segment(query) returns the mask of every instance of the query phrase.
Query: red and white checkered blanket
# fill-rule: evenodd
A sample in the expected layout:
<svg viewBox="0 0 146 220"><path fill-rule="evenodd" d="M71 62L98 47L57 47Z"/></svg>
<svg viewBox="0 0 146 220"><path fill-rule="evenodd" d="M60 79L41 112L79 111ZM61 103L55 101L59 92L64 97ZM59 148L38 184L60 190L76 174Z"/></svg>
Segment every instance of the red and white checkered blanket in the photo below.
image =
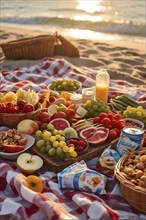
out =
<svg viewBox="0 0 146 220"><path fill-rule="evenodd" d="M84 220L88 219L95 220L108 220L115 219L125 220L138 219L142 220L146 219L146 215L140 213L130 206L128 204L124 199L121 193L118 182L115 178L111 179L109 177L106 186L106 194L98 196L93 194L72 190L59 189L56 174L47 170L48 169L42 170L38 174L42 179L44 186L43 192L40 194L32 191L25 187L25 176L20 173L16 166L15 162L11 162L1 159L0 162L0 217L6 217L6 219L35 220L47 220L45 219L60 220L76 220L74 219ZM60 61L53 58L49 59L42 59L42 62L29 68L24 67L10 72L2 72L2 82L1 91L15 91L20 87L26 89L30 88L40 92L47 89L47 86L54 77L68 77L77 79L82 83L83 87L87 87L94 86L96 73L87 68L78 68L74 66L62 59ZM146 91L144 86L136 86L124 81L116 80L111 80L110 91L110 95L115 94L127 93L138 100L146 100ZM98 158L95 158L86 163L89 168L95 168Z"/></svg>

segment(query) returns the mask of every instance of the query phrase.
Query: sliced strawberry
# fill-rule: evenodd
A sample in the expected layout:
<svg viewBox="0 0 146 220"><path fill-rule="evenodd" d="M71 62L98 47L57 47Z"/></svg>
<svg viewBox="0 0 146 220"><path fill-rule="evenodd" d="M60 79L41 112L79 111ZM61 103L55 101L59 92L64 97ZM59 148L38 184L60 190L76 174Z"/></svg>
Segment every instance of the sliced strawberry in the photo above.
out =
<svg viewBox="0 0 146 220"><path fill-rule="evenodd" d="M1 147L3 147L5 151L11 153L15 153L21 151L25 148L25 146L13 145L1 145Z"/></svg>

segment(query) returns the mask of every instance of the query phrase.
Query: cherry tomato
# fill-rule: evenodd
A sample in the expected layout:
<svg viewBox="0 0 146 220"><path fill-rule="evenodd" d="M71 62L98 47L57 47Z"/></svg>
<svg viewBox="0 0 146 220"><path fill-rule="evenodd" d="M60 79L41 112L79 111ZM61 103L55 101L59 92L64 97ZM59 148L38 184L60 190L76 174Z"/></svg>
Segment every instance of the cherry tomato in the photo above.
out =
<svg viewBox="0 0 146 220"><path fill-rule="evenodd" d="M117 128L121 130L126 126L126 122L122 120L119 120L117 124Z"/></svg>
<svg viewBox="0 0 146 220"><path fill-rule="evenodd" d="M117 120L113 119L111 122L111 124L112 128L116 128L117 126Z"/></svg>
<svg viewBox="0 0 146 220"><path fill-rule="evenodd" d="M107 139L108 141L112 141L116 139L118 136L117 131L115 129L111 129L110 131L109 129L109 134Z"/></svg>
<svg viewBox="0 0 146 220"><path fill-rule="evenodd" d="M115 115L111 112L110 111L107 115L107 117L111 120L113 120L114 116Z"/></svg>
<svg viewBox="0 0 146 220"><path fill-rule="evenodd" d="M100 123L101 119L100 121L100 117L97 117L93 118L93 124L95 124Z"/></svg>
<svg viewBox="0 0 146 220"><path fill-rule="evenodd" d="M109 118L105 118L101 120L101 123L106 126L112 125L111 124L111 120Z"/></svg>
<svg viewBox="0 0 146 220"><path fill-rule="evenodd" d="M99 115L100 119L101 120L107 117L107 114L106 113L102 113Z"/></svg>
<svg viewBox="0 0 146 220"><path fill-rule="evenodd" d="M114 117L115 120L119 120L118 121L122 119L122 116L119 114L115 114Z"/></svg>

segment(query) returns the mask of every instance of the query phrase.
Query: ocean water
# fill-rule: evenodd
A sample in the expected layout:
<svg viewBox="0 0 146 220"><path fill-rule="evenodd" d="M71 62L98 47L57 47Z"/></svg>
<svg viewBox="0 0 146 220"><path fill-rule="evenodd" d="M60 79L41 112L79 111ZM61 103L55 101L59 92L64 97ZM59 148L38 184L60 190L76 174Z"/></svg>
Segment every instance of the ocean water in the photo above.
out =
<svg viewBox="0 0 146 220"><path fill-rule="evenodd" d="M92 39L115 40L127 40L137 42L144 42L146 34L146 0L12 0L1 0L1 14L0 12L1 23L13 24L18 25L24 28L37 30L49 32L53 32L57 31L65 35L78 38Z"/></svg>

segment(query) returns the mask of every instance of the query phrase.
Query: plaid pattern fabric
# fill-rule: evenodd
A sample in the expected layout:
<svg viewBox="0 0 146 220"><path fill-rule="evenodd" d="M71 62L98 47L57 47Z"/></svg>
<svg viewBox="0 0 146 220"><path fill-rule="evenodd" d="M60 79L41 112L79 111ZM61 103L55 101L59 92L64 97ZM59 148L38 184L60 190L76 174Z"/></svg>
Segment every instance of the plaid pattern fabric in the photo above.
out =
<svg viewBox="0 0 146 220"><path fill-rule="evenodd" d="M77 220L75 219L82 220L90 219L97 220L111 220L125 219L144 220L146 216L142 213L138 213L135 209L129 206L122 196L119 187L119 185L115 179L109 178L106 185L106 194L100 195L100 196L83 192L73 190L61 189L58 187L57 177L55 173L43 170L38 174L43 182L44 188L42 193L36 193L32 191L25 186L25 176L18 171L15 162L7 162L3 160L0 160L0 216L3 216L17 220L17 219L32 220L44 220L48 219L57 220ZM95 159L87 163L88 167L92 167L93 169L93 164L98 161L96 157Z"/></svg>
<svg viewBox="0 0 146 220"><path fill-rule="evenodd" d="M0 217L6 217L7 219L34 220L47 220L45 219L60 220L77 220L75 219L84 220L88 219L95 220L118 220L132 220L130 219L138 220L142 220L146 219L145 215L137 211L129 205L122 196L118 182L115 178L108 178L106 185L106 193L100 196L83 192L73 190L61 189L59 188L56 174L45 169L38 173L43 182L44 188L42 193L36 193L25 187L25 176L19 172L15 162L9 162L2 159L0 162ZM20 68L10 72L2 72L2 82L1 91L15 91L21 87L24 89L33 89L38 92L46 90L48 85L54 78L67 77L79 80L82 84L83 87L90 87L95 85L96 72L84 67L82 68L75 67L63 59L45 58L40 63L29 68ZM146 101L146 90L143 85L139 86L132 85L132 84L125 81L117 80L111 80L110 89L110 96L127 93L136 99L142 101ZM87 162L87 166L94 169L96 165L98 158L95 158Z"/></svg>
<svg viewBox="0 0 146 220"><path fill-rule="evenodd" d="M27 68L26 67L20 68L10 72L2 72L2 84L1 89L3 92L8 91L15 91L19 88L21 87L24 89L29 89L27 88L33 89L38 92L42 91L47 90L47 87L51 81L55 78L63 78L67 77L78 80L81 82L83 87L90 87L95 86L95 81L96 75L97 73L90 69L86 67L84 67L80 68L73 65L63 59L48 58L44 58L40 63ZM122 80L111 80L110 84L109 97L124 94L128 94L133 98L139 101L146 101L146 86L144 85L138 86Z"/></svg>

